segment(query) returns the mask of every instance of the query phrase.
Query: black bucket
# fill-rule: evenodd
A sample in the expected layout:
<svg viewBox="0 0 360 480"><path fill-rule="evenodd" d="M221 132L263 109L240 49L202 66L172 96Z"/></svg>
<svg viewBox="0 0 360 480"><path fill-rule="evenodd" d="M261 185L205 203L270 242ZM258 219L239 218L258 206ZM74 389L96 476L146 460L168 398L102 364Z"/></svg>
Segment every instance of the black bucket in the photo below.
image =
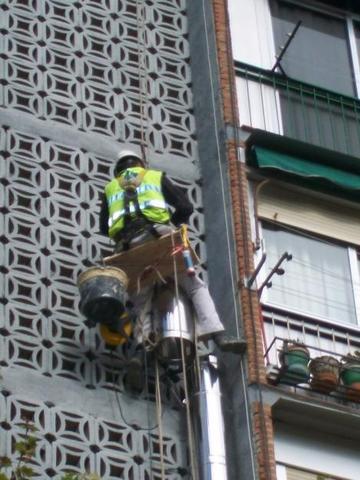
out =
<svg viewBox="0 0 360 480"><path fill-rule="evenodd" d="M114 267L92 267L81 273L78 278L78 285L80 293L80 312L89 320L95 324L99 323L107 325L112 325L117 322L119 318L124 312L127 299L128 276L121 269Z"/></svg>

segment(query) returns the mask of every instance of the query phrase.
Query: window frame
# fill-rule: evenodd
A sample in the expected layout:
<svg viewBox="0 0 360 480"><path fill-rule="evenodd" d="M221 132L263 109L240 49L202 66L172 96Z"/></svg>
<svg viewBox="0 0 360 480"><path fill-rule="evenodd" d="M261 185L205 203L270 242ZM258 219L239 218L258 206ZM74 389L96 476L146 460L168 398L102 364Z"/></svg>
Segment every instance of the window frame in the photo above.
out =
<svg viewBox="0 0 360 480"><path fill-rule="evenodd" d="M327 243L343 247L347 252L348 259L351 278L350 279L352 287L352 294L354 301L354 306L356 319L356 323L346 322L339 322L321 315L312 314L293 307L289 307L273 302L269 299L271 287L269 288L265 287L262 292L260 302L263 307L267 307L275 309L283 313L292 314L311 320L349 328L355 328L360 331L360 262L359 251L355 246L351 246L335 239L327 238ZM267 219L257 219L259 235L261 243L261 249L256 256L266 254L266 243L263 232L264 228L264 223L271 223ZM294 227L289 227L279 222L275 222L277 228L284 231L292 230L304 238L308 235L321 240L321 236L311 232L309 233ZM259 271L258 286L263 284L267 274L266 269L266 260L263 268ZM286 276L286 261L283 266Z"/></svg>
<svg viewBox="0 0 360 480"><path fill-rule="evenodd" d="M355 28L354 23L357 22L360 29L360 14L338 9L339 8L324 5L312 0L310 0L303 2L299 0L274 0L291 5L293 5L306 10L311 10L326 16L344 20L347 33L347 39L350 55L351 63L350 68L352 69L354 77L353 80L355 91L353 94L354 98L360 98L360 47L357 47L356 42ZM277 54L280 46L275 44L276 41L272 15L270 5L270 0L269 1L269 10L271 19L272 35L274 45L274 49ZM294 78L294 80L302 81L303 80ZM327 88L326 87L319 85L319 87Z"/></svg>

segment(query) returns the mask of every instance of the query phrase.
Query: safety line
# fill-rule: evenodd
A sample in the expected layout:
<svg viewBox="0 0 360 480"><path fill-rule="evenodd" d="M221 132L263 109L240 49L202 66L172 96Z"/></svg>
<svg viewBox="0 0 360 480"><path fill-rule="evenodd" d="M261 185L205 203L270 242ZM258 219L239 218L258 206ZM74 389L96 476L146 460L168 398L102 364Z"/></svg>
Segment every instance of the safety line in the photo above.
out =
<svg viewBox="0 0 360 480"><path fill-rule="evenodd" d="M113 349L111 349L110 354L111 365L111 369L112 385L121 418L124 424L128 427L132 429L136 428L136 430L145 431L152 431L158 428L157 422L154 426L150 427L140 427L139 425L135 424L130 424L126 419L123 413L116 385L115 374L116 376L115 369L115 362L112 360L116 357L113 356ZM149 420L150 416L148 416Z"/></svg>
<svg viewBox="0 0 360 480"><path fill-rule="evenodd" d="M145 7L142 1L142 6L140 6L141 0L136 0L137 34L138 64L139 95L140 111L140 138L141 154L145 165L147 166L148 164L146 156L146 144L144 122L147 118L147 113L145 113L145 108L147 108L147 84L145 58L145 18L144 20L145 12ZM143 94L145 95L145 100L143 95Z"/></svg>
<svg viewBox="0 0 360 480"><path fill-rule="evenodd" d="M158 421L159 447L160 455L161 477L162 480L165 480L165 474L164 451L163 431L162 420L162 406L161 391L159 371L159 363L157 358L155 358L155 377L156 381L155 385L156 399L156 409Z"/></svg>

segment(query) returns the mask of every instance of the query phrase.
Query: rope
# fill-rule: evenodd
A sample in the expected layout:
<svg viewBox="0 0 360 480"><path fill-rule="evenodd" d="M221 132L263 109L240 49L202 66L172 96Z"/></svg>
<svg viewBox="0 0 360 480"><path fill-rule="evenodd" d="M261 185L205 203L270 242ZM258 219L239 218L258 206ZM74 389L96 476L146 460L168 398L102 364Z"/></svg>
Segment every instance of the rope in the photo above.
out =
<svg viewBox="0 0 360 480"><path fill-rule="evenodd" d="M120 401L116 387L116 383L115 376L116 376L115 369L114 355L113 354L114 350L113 349L110 351L111 369L112 385L117 403L121 419L126 426L132 429L133 429L150 432L158 428L158 424L153 425L155 426L142 428L137 424L132 424L128 422L123 413ZM149 420L150 416L148 413L148 418ZM146 384L147 386L147 381Z"/></svg>
<svg viewBox="0 0 360 480"><path fill-rule="evenodd" d="M144 351L144 357L145 379L145 395L148 400L149 397L149 390L148 377L149 379L148 361L146 351ZM152 462L153 456L152 445L151 430L148 430L147 434L148 438L149 452L149 463L151 479L152 478L153 465L153 460ZM151 402L147 401L147 415L148 421L149 423L150 413L150 403ZM157 427L159 423L157 418L157 422L156 427Z"/></svg>
<svg viewBox="0 0 360 480"><path fill-rule="evenodd" d="M155 386L156 396L156 407L158 423L159 439L160 460L161 472L161 479L165 480L165 474L164 451L163 433L162 422L162 412L161 391L159 371L159 366L157 358L155 360L155 376L156 382Z"/></svg>
<svg viewBox="0 0 360 480"><path fill-rule="evenodd" d="M137 293L139 294L141 290L141 282L143 275L151 271L155 271L159 279L163 284L167 284L167 282L155 265L147 265L137 277Z"/></svg>
<svg viewBox="0 0 360 480"><path fill-rule="evenodd" d="M187 429L189 446L190 456L191 471L193 480L197 480L198 478L196 467L196 463L195 458L196 454L194 446L193 437L193 428L191 418L191 413L190 406L186 364L184 345L184 340L183 342L181 323L180 326L180 335L181 357L183 373L186 411ZM175 285L175 296L177 305L179 305L179 295L178 278L178 274L176 261L175 254L173 257L174 285ZM173 250L175 249L174 233L171 230L171 238Z"/></svg>
<svg viewBox="0 0 360 480"><path fill-rule="evenodd" d="M142 159L146 167L148 164L146 156L146 145L144 121L147 117L145 106L147 106L147 86L145 58L145 20L144 22L145 13L144 15L145 8L143 0L136 0L136 6L137 26L138 38L137 46L138 52L138 66L139 88L140 119L140 143Z"/></svg>

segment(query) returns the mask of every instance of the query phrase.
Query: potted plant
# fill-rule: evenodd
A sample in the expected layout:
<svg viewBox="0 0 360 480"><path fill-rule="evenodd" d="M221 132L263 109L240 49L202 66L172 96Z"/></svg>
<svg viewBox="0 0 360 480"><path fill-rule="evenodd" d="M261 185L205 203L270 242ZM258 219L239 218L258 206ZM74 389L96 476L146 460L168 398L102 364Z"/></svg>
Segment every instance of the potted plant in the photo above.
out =
<svg viewBox="0 0 360 480"><path fill-rule="evenodd" d="M340 362L335 358L329 355L324 355L315 358L310 361L309 366L311 377L310 384L313 389L320 392L325 393L329 393L337 388L339 381L340 366Z"/></svg>
<svg viewBox="0 0 360 480"><path fill-rule="evenodd" d="M308 366L310 358L309 350L301 341L284 341L283 346L279 354L280 368L280 381L293 385L308 382L310 375L309 366Z"/></svg>
<svg viewBox="0 0 360 480"><path fill-rule="evenodd" d="M340 378L341 378L343 384L346 388L346 395L349 400L354 401L360 401L360 351L354 351L353 353L345 355L341 360Z"/></svg>

